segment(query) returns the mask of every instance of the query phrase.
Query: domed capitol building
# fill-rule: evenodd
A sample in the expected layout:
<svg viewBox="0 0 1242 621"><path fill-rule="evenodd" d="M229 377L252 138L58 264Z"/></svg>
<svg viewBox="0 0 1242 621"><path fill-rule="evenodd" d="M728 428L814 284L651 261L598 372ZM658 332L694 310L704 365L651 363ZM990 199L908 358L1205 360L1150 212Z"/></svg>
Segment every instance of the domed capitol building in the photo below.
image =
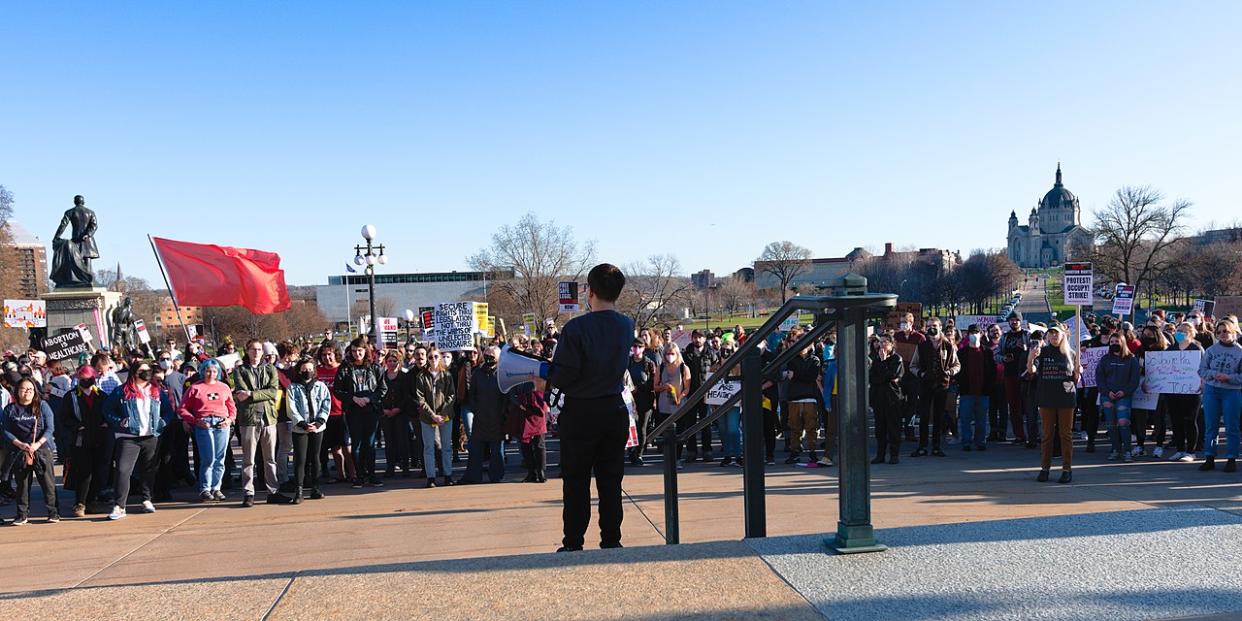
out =
<svg viewBox="0 0 1242 621"><path fill-rule="evenodd" d="M1020 226L1016 212L1012 211L1008 221L1008 256L1021 268L1043 268L1059 266L1069 259L1087 259L1094 236L1090 231L1081 226L1081 211L1079 199L1063 185L1061 168L1058 162L1054 185L1030 212L1027 225Z"/></svg>

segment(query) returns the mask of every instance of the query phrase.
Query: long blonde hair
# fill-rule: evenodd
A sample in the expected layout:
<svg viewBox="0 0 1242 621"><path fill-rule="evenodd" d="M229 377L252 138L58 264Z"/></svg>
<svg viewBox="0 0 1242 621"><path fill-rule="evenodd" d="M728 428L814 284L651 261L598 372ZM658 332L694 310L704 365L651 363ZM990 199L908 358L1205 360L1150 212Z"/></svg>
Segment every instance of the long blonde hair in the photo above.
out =
<svg viewBox="0 0 1242 621"><path fill-rule="evenodd" d="M669 342L663 354L665 356L672 352L676 357L676 362L671 365L679 368L684 362L679 345L674 342ZM666 360L662 360L661 365L670 365Z"/></svg>
<svg viewBox="0 0 1242 621"><path fill-rule="evenodd" d="M1056 348L1071 362L1076 361L1076 352L1075 348L1071 346L1070 338L1063 328L1059 326L1053 326L1048 329L1048 333L1055 331L1060 335L1060 345Z"/></svg>

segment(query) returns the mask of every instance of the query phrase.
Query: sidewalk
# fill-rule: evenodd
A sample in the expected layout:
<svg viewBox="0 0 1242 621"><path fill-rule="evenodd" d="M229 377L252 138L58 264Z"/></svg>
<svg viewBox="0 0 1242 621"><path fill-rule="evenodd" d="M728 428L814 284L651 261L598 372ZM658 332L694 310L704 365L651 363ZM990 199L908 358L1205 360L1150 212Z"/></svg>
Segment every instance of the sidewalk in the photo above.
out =
<svg viewBox="0 0 1242 621"><path fill-rule="evenodd" d="M769 539L744 545L740 469L697 463L680 472L682 540L691 545L663 546L662 477L657 459L653 465L628 471L626 481L625 550L553 555L560 539L560 486L517 483L421 489L418 479L388 479L389 485L377 491L328 486L328 498L295 506L169 504L153 515L134 514L114 524L97 517L45 525L38 516L29 526L0 528L0 555L30 560L0 568L0 586L7 616L61 611L74 617L117 618L128 612L148 618L304 618L311 609L340 618L445 618L431 613L439 606L456 618L718 618L815 618L812 603L836 620L851 603L817 598L815 587L797 582L798 571L779 564L799 554L834 564L817 543L836 527L836 468L772 467L767 478ZM903 458L902 464L873 466L873 514L881 542L894 546L888 553L858 557L903 565L904 571L939 572L946 584L973 559L999 558L1016 548L1011 536L972 540L959 533L1023 530L1033 533L1024 545L1057 551L1060 533L1084 528L1094 547L1082 549L1089 559L1111 546L1181 559L1169 568L1188 585L1207 588L1202 575L1233 577L1233 564L1210 564L1213 541L1242 536L1242 474L1198 473L1194 464L1160 462L1112 463L1101 454L1076 453L1075 484L1035 483L1037 452L1010 445L993 446L987 453L963 453L950 444L947 458ZM1098 567L1100 579L1141 579L1153 565ZM1206 591L1163 617L1225 612L1201 605ZM1081 556L1043 555L1054 568L1078 563ZM1114 516L1112 530L1102 530L1098 520ZM1162 535L1177 532L1193 533L1187 541ZM939 583L905 576L902 583ZM816 569L841 575L840 567Z"/></svg>

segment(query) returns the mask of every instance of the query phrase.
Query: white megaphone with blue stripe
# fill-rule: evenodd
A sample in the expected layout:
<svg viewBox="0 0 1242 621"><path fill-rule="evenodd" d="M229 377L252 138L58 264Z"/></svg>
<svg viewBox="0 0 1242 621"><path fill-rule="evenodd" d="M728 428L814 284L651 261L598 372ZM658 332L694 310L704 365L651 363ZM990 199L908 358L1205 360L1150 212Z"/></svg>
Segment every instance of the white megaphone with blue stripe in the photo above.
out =
<svg viewBox="0 0 1242 621"><path fill-rule="evenodd" d="M502 350L498 361L497 372L497 381L501 392L507 394L515 387L524 384L533 382L537 379L547 379L549 363L543 360L513 351L506 345Z"/></svg>

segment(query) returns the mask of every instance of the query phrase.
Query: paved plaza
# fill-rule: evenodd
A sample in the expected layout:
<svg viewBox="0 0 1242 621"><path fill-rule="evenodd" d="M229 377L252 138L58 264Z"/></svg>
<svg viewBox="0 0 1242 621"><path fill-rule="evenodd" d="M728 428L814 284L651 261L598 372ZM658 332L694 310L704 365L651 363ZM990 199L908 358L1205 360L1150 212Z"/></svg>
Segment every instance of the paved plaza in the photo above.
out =
<svg viewBox="0 0 1242 621"><path fill-rule="evenodd" d="M1079 451L1074 484L1035 483L1037 452L1010 445L993 446L987 453L961 453L951 444L948 457L911 459L873 468L874 520L887 552L853 556L828 555L821 544L836 522L836 468L771 467L768 476L769 539L743 541L741 469L695 464L680 472L682 546L663 546L662 479L658 463L627 471L625 549L553 555L560 538L559 485L510 483L421 490L419 478L393 478L379 491L329 485L327 499L292 506L174 503L111 524L100 517L0 529L0 552L29 560L0 570L6 618L56 613L69 618L352 619L753 619L1177 619L1242 611L1242 497L1242 475L1197 472L1192 464L1159 462L1113 463Z"/></svg>

